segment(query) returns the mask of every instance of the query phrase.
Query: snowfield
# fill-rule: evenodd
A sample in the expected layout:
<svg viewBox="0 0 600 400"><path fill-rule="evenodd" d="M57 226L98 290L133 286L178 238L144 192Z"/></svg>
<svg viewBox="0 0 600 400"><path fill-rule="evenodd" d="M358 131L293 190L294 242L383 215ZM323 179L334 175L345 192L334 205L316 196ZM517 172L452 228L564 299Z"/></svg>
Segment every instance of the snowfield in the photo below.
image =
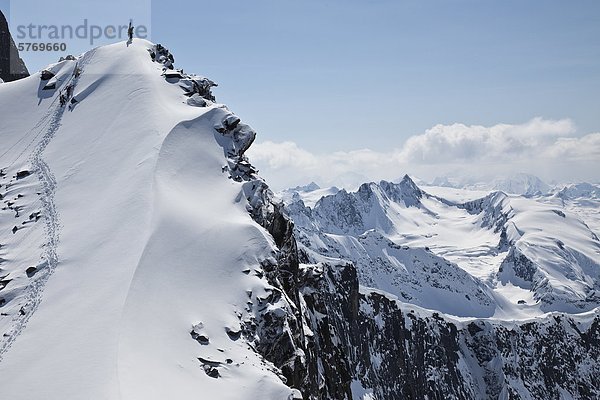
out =
<svg viewBox="0 0 600 400"><path fill-rule="evenodd" d="M221 399L258 398L285 399L293 395L272 365L262 359L247 343L226 333L240 331L240 318L250 317L253 301L271 289L265 279L249 272L274 254L273 238L250 218L241 192L242 184L228 178L224 141L214 129L232 114L223 106L196 97L192 106L176 79L162 77L163 63L152 61L149 50L155 47L149 42L136 39L130 46L123 42L93 50L74 60L66 60L52 66L52 82L40 80L40 72L20 81L0 85L0 154L2 210L0 214L0 310L2 398L13 399L76 399L89 398L156 399L197 397ZM59 92L72 83L75 102L60 107ZM56 89L42 89L51 82Z"/></svg>

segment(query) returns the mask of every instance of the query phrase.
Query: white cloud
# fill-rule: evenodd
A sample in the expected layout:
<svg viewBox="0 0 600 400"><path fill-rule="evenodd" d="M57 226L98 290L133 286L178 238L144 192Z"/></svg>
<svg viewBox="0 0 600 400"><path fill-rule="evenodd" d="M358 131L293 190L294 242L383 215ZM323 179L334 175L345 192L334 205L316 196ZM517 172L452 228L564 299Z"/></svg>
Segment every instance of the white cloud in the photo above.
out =
<svg viewBox="0 0 600 400"><path fill-rule="evenodd" d="M287 167L304 168L309 168L318 164L318 160L316 156L307 151L300 148L296 143L288 141L280 143L276 143L269 141L254 144L251 149L253 160L259 163L266 163L269 167L274 169Z"/></svg>
<svg viewBox="0 0 600 400"><path fill-rule="evenodd" d="M581 137L575 136L576 130L574 124L570 119L554 120L535 118L523 124L499 124L489 127L463 124L437 125L422 134L409 137L402 146L385 151L363 149L322 154L311 153L292 142L271 142L255 143L248 152L252 162L261 169L261 173L275 189L306 183L312 180L324 185L352 186L368 180L397 179L407 172L427 179L452 173L466 175L470 174L526 172L539 175L546 180L559 179L578 180L599 178L600 148L600 133L594 133Z"/></svg>
<svg viewBox="0 0 600 400"><path fill-rule="evenodd" d="M559 138L550 146L545 151L544 156L548 158L579 160L589 160L598 162L597 168L600 169L600 133L592 133L579 138Z"/></svg>
<svg viewBox="0 0 600 400"><path fill-rule="evenodd" d="M575 131L573 123L567 119L555 121L535 118L528 122L520 125L499 124L491 127L477 126L468 126L463 124L443 125L437 125L420 135L414 136L408 139L398 155L401 161L434 164L463 161L509 161L533 153L537 153L540 147L551 145L558 137L572 135Z"/></svg>

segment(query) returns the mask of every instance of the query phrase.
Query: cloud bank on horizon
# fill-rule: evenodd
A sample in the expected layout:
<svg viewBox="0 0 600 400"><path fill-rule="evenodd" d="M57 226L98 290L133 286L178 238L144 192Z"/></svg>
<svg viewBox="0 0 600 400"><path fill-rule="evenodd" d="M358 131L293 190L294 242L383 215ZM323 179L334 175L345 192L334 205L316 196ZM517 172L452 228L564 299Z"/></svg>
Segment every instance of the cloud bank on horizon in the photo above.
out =
<svg viewBox="0 0 600 400"><path fill-rule="evenodd" d="M275 190L315 181L321 185L352 188L363 182L382 179L394 180L407 173L428 180L440 176L455 176L484 179L522 172L534 174L550 182L595 181L600 180L600 133L578 135L574 122L570 119L553 120L537 117L521 124L497 124L492 126L468 125L457 123L450 125L436 125L423 133L409 137L400 147L390 146L390 151L378 151L371 149L361 149L328 153L315 153L302 148L292 141L279 142L267 141L254 144L248 152L250 159L260 169L261 174Z"/></svg>

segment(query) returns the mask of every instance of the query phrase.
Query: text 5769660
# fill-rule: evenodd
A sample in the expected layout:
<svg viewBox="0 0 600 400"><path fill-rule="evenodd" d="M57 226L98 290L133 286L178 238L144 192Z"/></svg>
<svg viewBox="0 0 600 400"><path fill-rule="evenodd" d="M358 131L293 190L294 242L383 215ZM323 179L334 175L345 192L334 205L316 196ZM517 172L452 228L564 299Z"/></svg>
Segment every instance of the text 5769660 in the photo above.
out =
<svg viewBox="0 0 600 400"><path fill-rule="evenodd" d="M50 52L53 51L57 52L59 51L63 52L67 50L67 44L63 42L46 42L48 43L40 42L19 42L18 47L19 51L46 51Z"/></svg>

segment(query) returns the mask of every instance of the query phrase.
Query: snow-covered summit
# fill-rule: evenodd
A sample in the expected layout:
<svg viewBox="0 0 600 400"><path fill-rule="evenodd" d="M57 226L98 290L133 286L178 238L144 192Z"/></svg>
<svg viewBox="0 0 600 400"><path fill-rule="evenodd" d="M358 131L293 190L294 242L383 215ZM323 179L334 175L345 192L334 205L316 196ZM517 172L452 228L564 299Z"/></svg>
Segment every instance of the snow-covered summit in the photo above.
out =
<svg viewBox="0 0 600 400"><path fill-rule="evenodd" d="M311 192L322 188L317 184L314 182L310 182L309 184L302 186L298 186L289 190L293 191L304 192Z"/></svg>
<svg viewBox="0 0 600 400"><path fill-rule="evenodd" d="M496 398L499 393L517 393L524 398L557 398L559 393L597 395L598 357L598 309L575 316L542 313L559 310L577 312L598 306L598 239L584 223L550 197L547 204L499 192L462 201L420 189L409 176L398 182L363 183L357 191L308 188L293 190L287 208L296 223L292 223L244 154L255 140L255 132L212 96L213 81L175 68L173 56L164 47L140 40L97 48L78 57L67 57L26 79L0 85L0 353L1 396L13 399L191 399L344 399L425 397L432 398Z"/></svg>

